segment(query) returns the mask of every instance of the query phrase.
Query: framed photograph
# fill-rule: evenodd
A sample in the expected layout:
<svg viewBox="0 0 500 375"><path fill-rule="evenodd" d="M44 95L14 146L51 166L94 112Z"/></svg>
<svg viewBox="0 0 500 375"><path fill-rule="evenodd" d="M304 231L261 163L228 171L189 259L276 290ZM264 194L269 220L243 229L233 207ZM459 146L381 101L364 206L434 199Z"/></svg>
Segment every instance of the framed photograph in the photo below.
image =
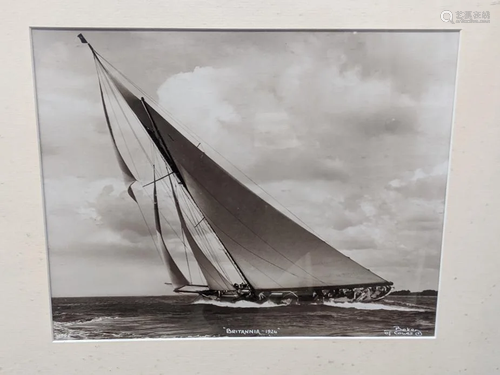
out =
<svg viewBox="0 0 500 375"><path fill-rule="evenodd" d="M459 31L387 31L123 30L33 29L32 35L47 231L55 340L249 336L317 336L321 337L434 336L459 41Z"/></svg>
<svg viewBox="0 0 500 375"><path fill-rule="evenodd" d="M196 2L139 4L125 0L119 6L107 1L77 7L55 0L45 5L23 0L12 4L3 16L2 119L0 146L2 207L0 229L2 310L0 372L9 374L52 373L214 373L227 372L288 374L312 372L341 374L399 372L442 374L498 372L496 332L498 265L496 212L500 184L493 165L498 158L499 56L495 48L499 14L497 1L437 4L428 0L398 8L393 3L291 2L286 7L276 2L237 4Z"/></svg>

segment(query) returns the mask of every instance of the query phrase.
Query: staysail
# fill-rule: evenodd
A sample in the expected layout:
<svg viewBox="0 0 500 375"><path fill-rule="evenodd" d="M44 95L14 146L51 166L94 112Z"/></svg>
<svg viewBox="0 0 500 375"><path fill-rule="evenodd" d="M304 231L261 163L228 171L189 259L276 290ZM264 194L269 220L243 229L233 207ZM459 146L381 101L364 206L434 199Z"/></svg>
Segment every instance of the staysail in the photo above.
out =
<svg viewBox="0 0 500 375"><path fill-rule="evenodd" d="M179 288L183 286L189 285L189 282L184 275L175 262L167 248L167 247L164 241L161 226L158 204L156 183L156 179L154 177L154 186L153 190L154 204L154 213L156 230L160 253L161 258L166 266L169 273L172 284L175 288Z"/></svg>
<svg viewBox="0 0 500 375"><path fill-rule="evenodd" d="M182 229L185 234L190 247L198 263L210 289L215 290L234 290L234 288L230 282L220 273L205 255L195 240L188 227L178 201L177 195L171 181L173 198L175 202L175 206L180 220Z"/></svg>
<svg viewBox="0 0 500 375"><path fill-rule="evenodd" d="M160 150L173 161L178 176L242 273L254 288L259 290L305 288L332 286L390 285L391 283L383 279L344 255L292 220L258 196L224 169L192 143L144 100L135 95L112 75L109 76L129 106L149 133L153 124L161 138Z"/></svg>

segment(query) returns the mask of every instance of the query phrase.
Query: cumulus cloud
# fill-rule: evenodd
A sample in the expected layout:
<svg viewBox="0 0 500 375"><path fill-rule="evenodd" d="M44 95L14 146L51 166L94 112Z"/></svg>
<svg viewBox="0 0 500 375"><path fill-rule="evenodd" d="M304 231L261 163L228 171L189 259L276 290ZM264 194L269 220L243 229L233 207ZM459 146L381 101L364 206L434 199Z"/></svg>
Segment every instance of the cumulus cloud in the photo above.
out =
<svg viewBox="0 0 500 375"><path fill-rule="evenodd" d="M380 46L381 40L390 41L385 35L376 43L377 37L370 35L365 38L372 41L379 49L364 41L352 52L333 48L324 55L311 46L296 45L293 52L309 51L293 58L283 55L276 61L266 54L253 55L251 62L217 68L199 68L172 76L158 89L159 101L187 126L231 161L266 192L248 184L265 199L280 206L293 219L304 223L337 248L348 253L361 263L377 265L370 261L378 257L381 261L378 265L381 274L395 262L401 267L415 267L423 252L439 255L447 171L447 141L451 124L447 120L446 113L435 116L431 124L427 123L429 116L421 116L428 110L435 112L436 103L428 99L441 89L436 89L438 75L427 62L422 61L410 51L397 52ZM452 97L444 97L443 111L450 108ZM378 49L389 52L394 59L390 64ZM424 258L434 260L433 268L438 269L438 256ZM422 73L417 82L412 74L416 70ZM438 158L435 151L429 152L423 146L440 150ZM199 110L190 111L186 103L190 103ZM446 85L454 86L451 74ZM425 45L419 40L417 50ZM248 113L249 108L258 115Z"/></svg>

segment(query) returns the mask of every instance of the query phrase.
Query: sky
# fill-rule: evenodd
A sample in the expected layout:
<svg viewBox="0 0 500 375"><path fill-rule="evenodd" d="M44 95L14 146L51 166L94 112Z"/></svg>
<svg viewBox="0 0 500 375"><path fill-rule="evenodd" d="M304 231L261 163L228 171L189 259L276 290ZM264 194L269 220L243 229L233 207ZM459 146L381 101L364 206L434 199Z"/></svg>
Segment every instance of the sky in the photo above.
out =
<svg viewBox="0 0 500 375"><path fill-rule="evenodd" d="M189 131L204 151L270 203L302 223L335 248L392 283L398 289L422 290L438 288L459 37L458 33L446 32L251 32L155 31L85 31L84 35L94 48L106 59L153 98L178 122L180 131ZM137 190L144 216L127 194L104 119L93 58L87 46L80 43L77 30L33 30L33 50L42 157L51 288L53 296L170 295L169 280L145 221L151 223L152 206L148 208L149 193ZM164 238L186 273L185 250L173 231L180 230L171 210L165 207ZM148 182L150 167L138 161L136 173ZM136 144L129 155L141 153Z"/></svg>

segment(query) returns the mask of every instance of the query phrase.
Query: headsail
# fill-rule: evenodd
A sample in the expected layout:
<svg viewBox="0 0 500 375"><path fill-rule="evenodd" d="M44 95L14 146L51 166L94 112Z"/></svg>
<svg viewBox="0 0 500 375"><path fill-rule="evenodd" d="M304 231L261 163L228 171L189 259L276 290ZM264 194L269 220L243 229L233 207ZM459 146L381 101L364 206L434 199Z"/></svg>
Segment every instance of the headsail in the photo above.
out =
<svg viewBox="0 0 500 375"><path fill-rule="evenodd" d="M179 203L175 190L172 185L171 180L172 192L176 208L181 224L182 229L186 236L188 242L197 262L198 263L210 289L215 290L234 290L234 288L230 282L220 273L205 255L199 246L188 228L181 209Z"/></svg>
<svg viewBox="0 0 500 375"><path fill-rule="evenodd" d="M137 203L137 200L134 193L132 189L132 185L137 181L135 177L126 163L117 145L116 141L110 121L108 112L106 104L104 97L103 89L100 80L99 85L101 99L105 118L108 129L112 140L114 151L118 161L119 166L121 170L128 188L128 193L133 200Z"/></svg>
<svg viewBox="0 0 500 375"><path fill-rule="evenodd" d="M174 163L182 180L193 199L246 278L255 289L272 289L305 288L327 286L350 286L391 284L341 253L295 222L269 204L236 179L192 143L153 108L135 95L114 77L109 75L129 106L146 129L150 128L152 121L156 126L161 137L163 152L167 153Z"/></svg>
<svg viewBox="0 0 500 375"><path fill-rule="evenodd" d="M174 288L178 288L189 285L190 283L176 264L167 247L164 241L162 232L159 212L157 195L156 178L154 178L154 184L153 195L155 227L156 227L159 255L166 266L170 277L171 282ZM99 89L105 118L107 126L112 142L114 151L125 181L128 186L128 193L133 200L138 204L139 204L133 191L132 186L137 180L125 160L121 153L116 140L111 123L104 95L103 87L100 78L99 80ZM105 69L95 55L93 56L96 58L98 73L100 68ZM86 43L84 37L80 35L81 40Z"/></svg>
<svg viewBox="0 0 500 375"><path fill-rule="evenodd" d="M154 196L154 211L155 223L158 241L160 248L160 255L164 263L167 267L170 277L172 283L175 288L179 288L190 284L184 275L175 262L167 248L163 238L159 213L158 204L156 183L156 179L154 179L153 198Z"/></svg>

